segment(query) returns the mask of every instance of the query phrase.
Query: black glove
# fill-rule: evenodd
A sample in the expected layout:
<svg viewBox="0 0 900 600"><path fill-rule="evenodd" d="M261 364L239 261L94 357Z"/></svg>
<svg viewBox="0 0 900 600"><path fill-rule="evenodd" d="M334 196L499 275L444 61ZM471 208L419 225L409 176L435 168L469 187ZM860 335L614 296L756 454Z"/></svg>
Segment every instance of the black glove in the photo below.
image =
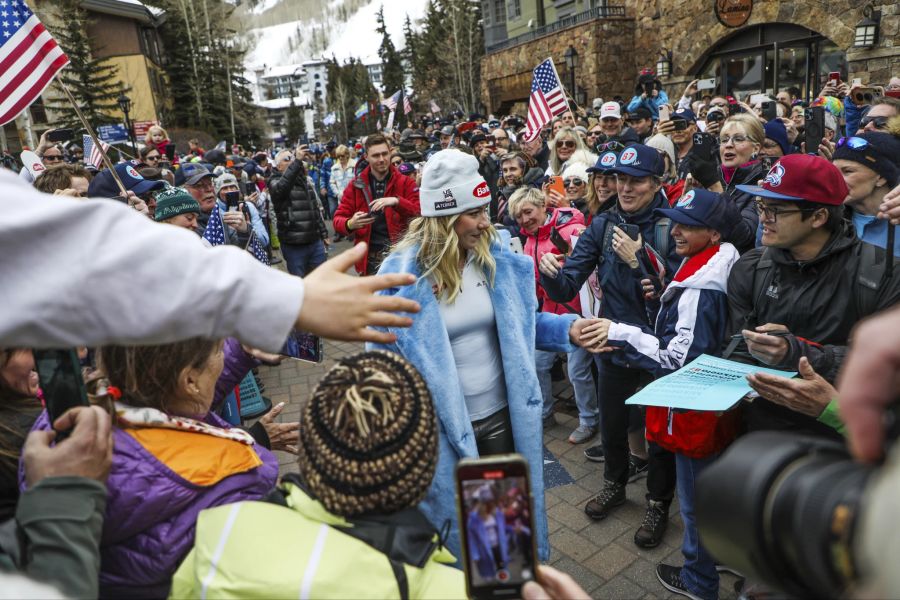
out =
<svg viewBox="0 0 900 600"><path fill-rule="evenodd" d="M709 188L719 181L719 170L718 163L714 160L703 159L692 155L689 159L690 172L694 179L704 188Z"/></svg>

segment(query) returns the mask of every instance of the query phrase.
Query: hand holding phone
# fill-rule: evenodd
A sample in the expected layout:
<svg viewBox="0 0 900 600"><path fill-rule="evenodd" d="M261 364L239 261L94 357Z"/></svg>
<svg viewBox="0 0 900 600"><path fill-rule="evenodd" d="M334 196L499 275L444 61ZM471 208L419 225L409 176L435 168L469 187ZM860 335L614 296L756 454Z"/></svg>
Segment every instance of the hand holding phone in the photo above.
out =
<svg viewBox="0 0 900 600"><path fill-rule="evenodd" d="M226 191L225 194L225 202L228 209L229 210L237 209L239 206L241 195L239 191Z"/></svg>
<svg viewBox="0 0 900 600"><path fill-rule="evenodd" d="M474 599L519 597L522 585L535 579L536 558L534 518L532 496L527 461L519 454L509 454L476 459L463 459L457 464L456 475L458 509L464 569L468 596Z"/></svg>
<svg viewBox="0 0 900 600"><path fill-rule="evenodd" d="M659 116L659 121L666 121L670 120L671 116L669 105L665 104L658 108Z"/></svg>
<svg viewBox="0 0 900 600"><path fill-rule="evenodd" d="M76 351L71 349L33 350L34 359L50 422L55 423L67 410L80 406L90 406L82 377L81 368ZM57 432L57 442L68 436L69 429Z"/></svg>

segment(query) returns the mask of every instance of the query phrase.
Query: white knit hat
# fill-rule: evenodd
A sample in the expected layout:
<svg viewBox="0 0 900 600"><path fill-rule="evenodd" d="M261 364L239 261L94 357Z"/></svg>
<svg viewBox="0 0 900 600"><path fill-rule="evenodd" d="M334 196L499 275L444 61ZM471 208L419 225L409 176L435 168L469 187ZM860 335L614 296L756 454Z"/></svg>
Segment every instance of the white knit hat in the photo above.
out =
<svg viewBox="0 0 900 600"><path fill-rule="evenodd" d="M562 177L564 180L569 178L576 177L580 179L584 182L588 182L588 165L580 161L578 161L569 163L568 163L563 172Z"/></svg>
<svg viewBox="0 0 900 600"><path fill-rule="evenodd" d="M221 189L227 186L232 186L239 187L238 182L236 178L233 174L229 173L223 173L218 175L214 181L215 194L218 194Z"/></svg>
<svg viewBox="0 0 900 600"><path fill-rule="evenodd" d="M655 134L646 141L645 144L650 147L654 148L658 150L664 151L669 158L671 166L676 164L675 147L672 141L668 136L661 134Z"/></svg>
<svg viewBox="0 0 900 600"><path fill-rule="evenodd" d="M490 188L478 171L479 163L474 156L455 149L446 149L436 153L428 160L423 169L420 190L420 203L422 217L438 217L459 214L488 204L491 199Z"/></svg>

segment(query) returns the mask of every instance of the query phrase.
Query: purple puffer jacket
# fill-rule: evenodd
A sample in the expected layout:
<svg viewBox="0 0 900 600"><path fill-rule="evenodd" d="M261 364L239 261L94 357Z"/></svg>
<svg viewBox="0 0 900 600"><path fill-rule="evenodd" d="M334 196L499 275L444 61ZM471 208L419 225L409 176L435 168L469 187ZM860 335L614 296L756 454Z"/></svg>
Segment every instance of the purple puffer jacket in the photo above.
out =
<svg viewBox="0 0 900 600"><path fill-rule="evenodd" d="M259 444L253 447L262 462L259 467L230 475L210 486L202 486L188 481L169 468L124 430L115 427L113 463L107 483L108 498L101 545L100 597L162 598L168 595L172 576L193 545L195 524L198 514L204 509L225 504L262 498L274 487L278 474L278 461L274 455ZM237 346L229 348L230 340L226 340L224 369L221 377L223 396L257 363ZM211 411L204 420L208 423L223 428L231 427ZM50 430L48 419L45 411L34 424L34 430ZM23 469L20 461L20 488L25 490ZM220 391L217 385L216 396L220 401ZM209 461L217 461L216 456L209 456ZM237 443L222 439L223 444Z"/></svg>

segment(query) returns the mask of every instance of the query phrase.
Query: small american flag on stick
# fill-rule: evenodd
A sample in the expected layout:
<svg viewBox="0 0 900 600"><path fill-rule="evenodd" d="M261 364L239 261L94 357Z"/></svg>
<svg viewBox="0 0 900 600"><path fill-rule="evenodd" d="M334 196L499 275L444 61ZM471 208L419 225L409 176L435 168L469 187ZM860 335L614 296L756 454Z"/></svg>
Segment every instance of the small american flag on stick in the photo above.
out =
<svg viewBox="0 0 900 600"><path fill-rule="evenodd" d="M564 91L555 68L552 58L548 58L537 66L533 71L533 79L529 101L528 113L524 138L527 142L536 138L542 128L551 121L553 117L565 111L568 107Z"/></svg>
<svg viewBox="0 0 900 600"><path fill-rule="evenodd" d="M99 170L103 161L101 153L90 136L85 134L83 137L83 160L85 165ZM109 145L102 141L99 142L103 152L107 152L109 148Z"/></svg>

